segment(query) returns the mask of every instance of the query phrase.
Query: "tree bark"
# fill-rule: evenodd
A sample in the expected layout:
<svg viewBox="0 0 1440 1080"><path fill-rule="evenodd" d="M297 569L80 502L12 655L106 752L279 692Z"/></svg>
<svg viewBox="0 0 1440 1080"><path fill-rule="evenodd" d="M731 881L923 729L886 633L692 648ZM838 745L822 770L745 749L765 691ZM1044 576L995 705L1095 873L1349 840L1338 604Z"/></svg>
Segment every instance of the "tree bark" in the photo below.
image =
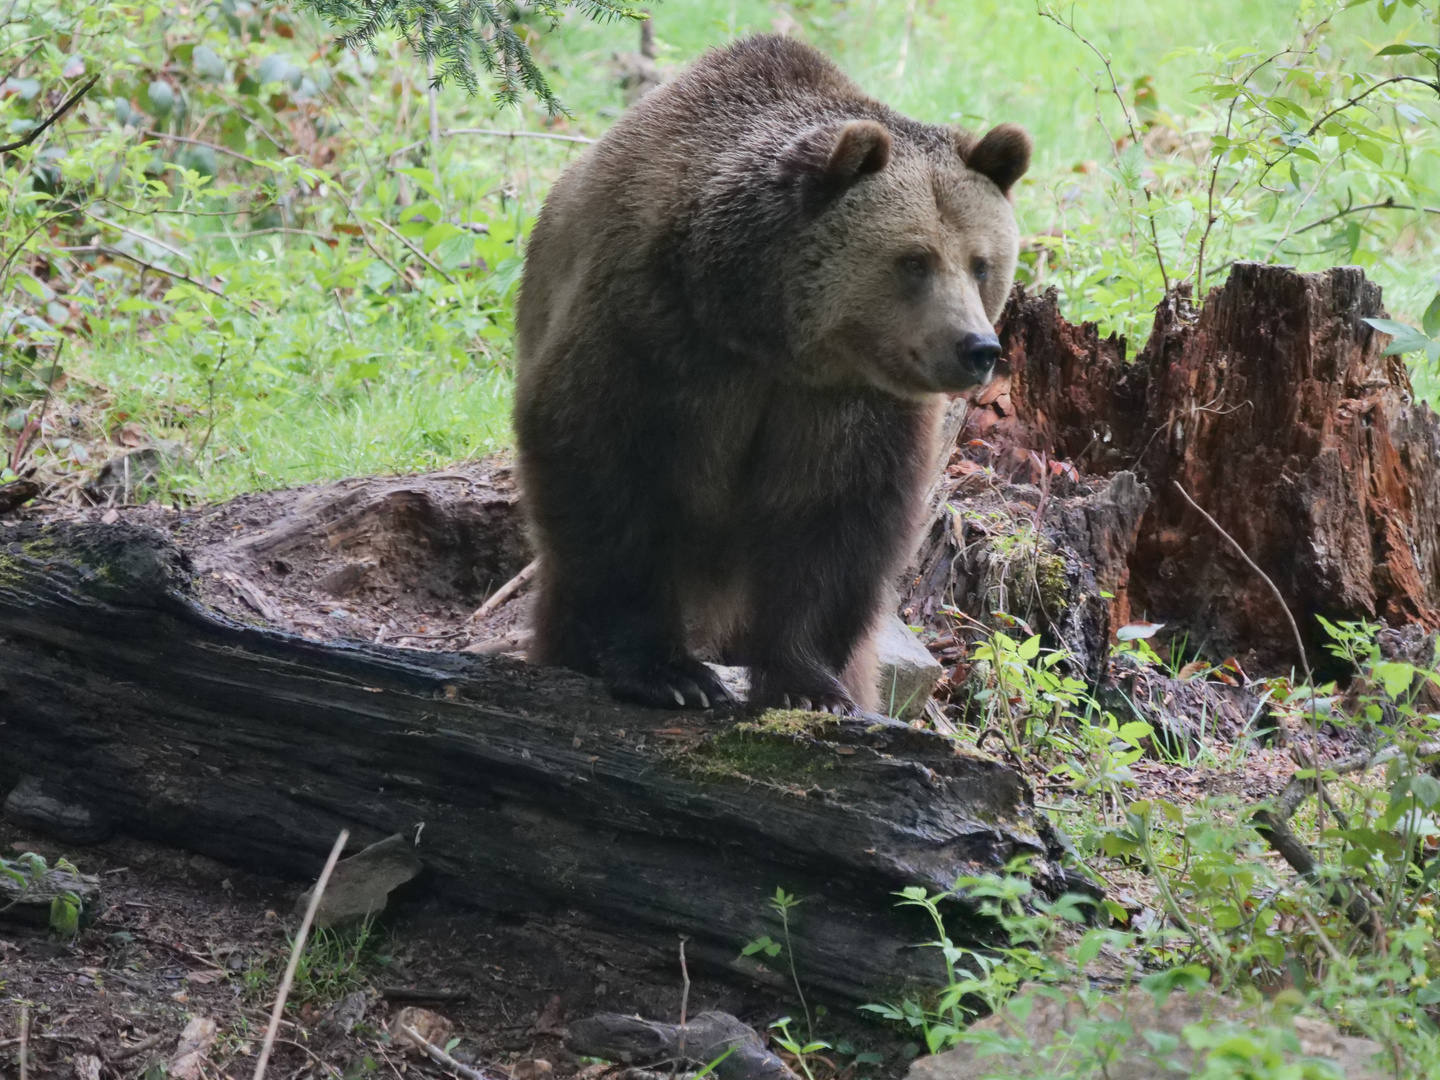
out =
<svg viewBox="0 0 1440 1080"><path fill-rule="evenodd" d="M1352 266L1306 275L1278 265L1236 264L1226 285L1211 292L1198 312L1182 291L1161 303L1148 342L1133 362L1126 363L1124 339L1099 337L1091 323L1076 328L1060 317L1055 293L1030 298L1017 288L999 329L1009 372L982 396L968 419L954 460L993 469L1003 479L1034 486L1051 458L1072 462L1083 476L1113 477L1132 471L1149 491L1149 501L1123 559L1126 572L1112 575L1109 629L1138 616L1167 622L1216 659L1235 656L1250 674L1291 667L1299 660L1283 614L1268 591L1174 490L1175 480L1233 536L1276 583L1306 636L1312 662L1325 660L1317 615L1440 628L1440 426L1429 406L1417 404L1401 359L1381 355L1385 340L1363 320L1384 315L1379 288ZM1119 548L1107 541L1105 560L1113 564Z"/></svg>
<svg viewBox="0 0 1440 1080"><path fill-rule="evenodd" d="M640 709L614 703L589 679L497 659L317 641L242 624L198 603L190 558L163 533L134 525L22 524L0 530L0 791L37 786L90 826L176 846L271 873L311 876L340 828L350 828L353 848L424 825L419 851L440 894L495 912L577 911L599 928L667 949L683 933L697 965L755 974L739 950L761 934L776 934L765 903L778 885L804 898L791 945L801 984L831 998L870 1001L909 977L938 974L920 921L895 909L894 891L909 885L950 888L958 874L992 870L1023 852L1038 857L1041 883L1054 890L1066 884L1051 858L1057 853L1022 778L993 759L957 752L949 740L893 722L808 719L746 730L727 717Z"/></svg>

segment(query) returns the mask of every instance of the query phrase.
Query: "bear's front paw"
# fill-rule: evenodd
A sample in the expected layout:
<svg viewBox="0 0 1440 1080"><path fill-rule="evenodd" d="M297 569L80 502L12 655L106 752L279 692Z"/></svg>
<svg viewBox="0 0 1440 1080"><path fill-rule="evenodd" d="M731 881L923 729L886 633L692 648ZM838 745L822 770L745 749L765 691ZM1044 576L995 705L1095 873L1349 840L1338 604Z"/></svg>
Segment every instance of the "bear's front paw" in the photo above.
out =
<svg viewBox="0 0 1440 1080"><path fill-rule="evenodd" d="M760 712L774 708L825 712L844 717L860 716L862 710L838 680L828 674L810 673L804 675L752 674L754 685L748 703L752 711Z"/></svg>
<svg viewBox="0 0 1440 1080"><path fill-rule="evenodd" d="M640 667L631 667L609 674L606 681L612 694L618 699L656 708L724 709L735 703L717 676L704 663L688 658L682 661L656 663Z"/></svg>

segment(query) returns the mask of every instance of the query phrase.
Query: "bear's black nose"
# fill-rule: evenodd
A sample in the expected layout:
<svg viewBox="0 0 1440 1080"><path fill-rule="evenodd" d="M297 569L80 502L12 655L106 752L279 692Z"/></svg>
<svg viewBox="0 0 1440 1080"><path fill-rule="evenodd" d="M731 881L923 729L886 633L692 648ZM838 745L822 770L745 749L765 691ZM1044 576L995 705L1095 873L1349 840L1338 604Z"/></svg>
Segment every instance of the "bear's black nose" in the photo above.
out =
<svg viewBox="0 0 1440 1080"><path fill-rule="evenodd" d="M997 337L992 333L986 334L968 333L960 341L957 348L960 361L967 368L974 372L978 380L983 383L987 381L1001 353L1001 347Z"/></svg>

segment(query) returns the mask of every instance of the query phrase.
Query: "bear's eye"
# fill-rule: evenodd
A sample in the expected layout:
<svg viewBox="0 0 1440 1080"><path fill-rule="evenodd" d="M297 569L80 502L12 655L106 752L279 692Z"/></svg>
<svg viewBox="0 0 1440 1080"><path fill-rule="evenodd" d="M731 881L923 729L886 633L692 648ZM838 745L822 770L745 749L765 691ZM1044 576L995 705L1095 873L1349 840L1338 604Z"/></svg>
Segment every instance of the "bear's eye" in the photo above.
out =
<svg viewBox="0 0 1440 1080"><path fill-rule="evenodd" d="M988 262L982 258L976 258L972 264L972 271L973 275L978 282L982 282L986 280L990 268Z"/></svg>
<svg viewBox="0 0 1440 1080"><path fill-rule="evenodd" d="M899 260L899 265L902 271L911 276L922 277L928 273L930 268L930 257L925 253L917 252L904 255Z"/></svg>

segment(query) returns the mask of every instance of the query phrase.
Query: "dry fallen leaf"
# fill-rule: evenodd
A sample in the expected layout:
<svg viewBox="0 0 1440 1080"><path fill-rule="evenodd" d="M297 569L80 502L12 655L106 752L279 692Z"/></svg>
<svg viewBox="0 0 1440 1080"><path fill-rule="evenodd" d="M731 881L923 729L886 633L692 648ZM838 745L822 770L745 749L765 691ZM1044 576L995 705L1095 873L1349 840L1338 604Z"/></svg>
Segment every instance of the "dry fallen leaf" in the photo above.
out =
<svg viewBox="0 0 1440 1080"><path fill-rule="evenodd" d="M1116 632L1117 641L1125 642L1140 639L1149 639L1167 624L1161 623L1132 623L1121 627Z"/></svg>
<svg viewBox="0 0 1440 1080"><path fill-rule="evenodd" d="M405 1035L403 1029L408 1027L423 1039L432 1044L443 1048L453 1030L453 1026L447 1019L427 1009L411 1006L402 1009L391 1018L387 1028L393 1041L419 1055L424 1055L424 1051Z"/></svg>
<svg viewBox="0 0 1440 1080"><path fill-rule="evenodd" d="M553 1075L553 1069L550 1063L543 1059L531 1059L517 1062L510 1068L512 1080L549 1080Z"/></svg>
<svg viewBox="0 0 1440 1080"><path fill-rule="evenodd" d="M172 1080L203 1080L203 1065L207 1060L207 1055L216 1038L218 1029L215 1021L209 1017L195 1016L188 1023L182 1033L170 1061L167 1071Z"/></svg>

